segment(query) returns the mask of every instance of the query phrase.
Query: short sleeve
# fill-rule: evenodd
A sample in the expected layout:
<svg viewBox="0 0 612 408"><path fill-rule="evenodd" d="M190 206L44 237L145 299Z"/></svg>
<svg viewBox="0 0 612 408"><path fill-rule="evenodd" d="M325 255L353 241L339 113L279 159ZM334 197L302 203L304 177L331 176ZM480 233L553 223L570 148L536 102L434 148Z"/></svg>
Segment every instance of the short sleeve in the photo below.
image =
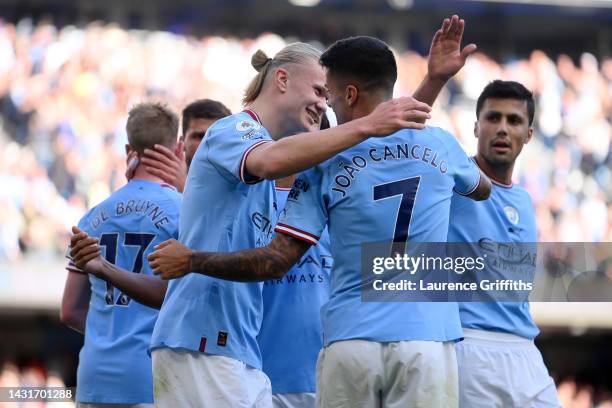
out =
<svg viewBox="0 0 612 408"><path fill-rule="evenodd" d="M208 160L226 177L236 179L248 184L255 184L263 179L249 175L246 169L246 160L249 154L257 147L272 140L268 132L262 125L245 113L240 113L217 121L210 127L204 140L207 147Z"/></svg>
<svg viewBox="0 0 612 408"><path fill-rule="evenodd" d="M323 178L323 173L319 167L315 167L299 175L295 181L293 186L288 196L285 208L281 213L279 220L275 229L276 233L282 233L304 241L312 245L317 243L327 223L328 215L322 184Z"/></svg>
<svg viewBox="0 0 612 408"><path fill-rule="evenodd" d="M455 184L454 191L461 195L467 196L474 192L478 186L480 181L480 170L474 161L470 158L452 135L447 133L448 137L447 148L448 146L449 157L452 162L452 166L454 182Z"/></svg>

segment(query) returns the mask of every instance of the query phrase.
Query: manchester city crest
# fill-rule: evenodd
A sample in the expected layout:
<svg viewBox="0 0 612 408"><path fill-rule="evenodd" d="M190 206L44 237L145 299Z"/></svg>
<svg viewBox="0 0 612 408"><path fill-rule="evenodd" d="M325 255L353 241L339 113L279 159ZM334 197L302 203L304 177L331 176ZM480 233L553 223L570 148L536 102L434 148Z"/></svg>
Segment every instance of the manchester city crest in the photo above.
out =
<svg viewBox="0 0 612 408"><path fill-rule="evenodd" d="M519 215L517 210L513 207L508 205L503 208L505 214L508 219L512 224L517 225L519 221Z"/></svg>

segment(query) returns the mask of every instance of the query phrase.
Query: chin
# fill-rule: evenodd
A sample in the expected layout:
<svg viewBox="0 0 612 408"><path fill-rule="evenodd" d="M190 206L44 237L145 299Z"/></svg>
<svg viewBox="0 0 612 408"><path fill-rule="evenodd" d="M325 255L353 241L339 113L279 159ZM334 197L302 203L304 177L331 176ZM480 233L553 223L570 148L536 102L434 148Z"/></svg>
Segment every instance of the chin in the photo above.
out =
<svg viewBox="0 0 612 408"><path fill-rule="evenodd" d="M488 161L493 164L498 165L508 165L513 163L514 159L513 158L509 156L492 155L488 157Z"/></svg>

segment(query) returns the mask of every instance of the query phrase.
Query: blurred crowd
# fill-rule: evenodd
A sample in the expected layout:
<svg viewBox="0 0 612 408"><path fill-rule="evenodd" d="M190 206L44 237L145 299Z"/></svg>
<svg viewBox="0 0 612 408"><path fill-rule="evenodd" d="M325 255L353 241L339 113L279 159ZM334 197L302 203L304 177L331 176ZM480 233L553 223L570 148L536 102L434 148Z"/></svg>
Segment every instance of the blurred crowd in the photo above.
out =
<svg viewBox="0 0 612 408"><path fill-rule="evenodd" d="M62 387L66 386L59 375L45 369L44 365L38 364L31 364L19 367L12 362L0 363L0 387ZM563 408L612 408L612 393L605 391L597 390L591 384L578 382L573 379L565 379L558 384L557 388L558 396ZM73 402L54 402L50 403L40 402L31 402L19 404L0 401L0 408L9 408L19 406L37 408L65 408L74 407Z"/></svg>
<svg viewBox="0 0 612 408"><path fill-rule="evenodd" d="M168 33L125 30L117 26L93 23L83 29L69 26L60 29L48 24L32 25L28 19L15 24L0 23L0 180L0 260L16 261L28 253L43 259L57 256L65 251L70 226L76 223L83 213L124 183L126 133L124 129L128 108L139 101L154 99L166 101L177 111L194 99L205 97L222 101L234 111L239 110L242 91L255 73L250 64L250 56L259 47L271 55L284 46L285 40L273 34L247 39L213 37L195 38ZM528 189L535 204L541 241L612 241L612 152L610 148L612 109L612 59L598 60L596 56L584 54L576 62L566 55L550 56L536 49L527 59L495 61L480 52L472 56L465 67L447 86L435 105L432 123L452 131L470 153L474 153L476 140L473 136L476 97L489 81L497 78L518 80L534 91L536 99L535 137L525 149L516 172L516 181ZM415 53L399 51L397 95L411 95L426 72L426 58Z"/></svg>
<svg viewBox="0 0 612 408"><path fill-rule="evenodd" d="M44 387L57 387L58 392L61 387L66 387L66 385L58 374L47 371L43 364L29 364L21 367L10 361L0 365L0 389L2 389L2 399L0 399L0 408L73 408L75 404L69 401L56 401L52 402L36 401L31 400L27 402L22 399L18 402L8 402L11 396L7 388L14 390L29 387L41 388ZM70 392L74 393L74 388Z"/></svg>
<svg viewBox="0 0 612 408"><path fill-rule="evenodd" d="M76 224L85 211L125 183L125 122L129 108L137 102L152 99L165 101L178 112L190 101L205 97L221 101L235 111L241 108L242 93L254 73L249 58L259 47L271 55L285 45L285 40L273 34L247 39L213 37L193 38L162 32L128 31L115 26L92 23L84 29L68 26L60 29L46 24L34 26L27 19L15 25L0 22L0 261L17 261L26 254L45 260L63 254L67 245L70 226ZM432 123L454 132L469 153L475 153L476 140L473 135L476 98L487 83L496 78L521 81L536 95L535 137L524 150L516 172L516 182L526 187L533 198L541 241L612 241L612 59L599 60L595 55L585 54L576 61L565 55L553 56L535 49L529 58L495 61L480 52L472 56L463 70L448 84L435 105ZM594 393L593 388L567 379L559 384L559 394L565 408L612 408L612 397ZM399 78L395 95L411 95L426 72L427 58L412 52L397 51ZM58 384L59 379L38 367L19 368L6 363L0 372L0 386Z"/></svg>

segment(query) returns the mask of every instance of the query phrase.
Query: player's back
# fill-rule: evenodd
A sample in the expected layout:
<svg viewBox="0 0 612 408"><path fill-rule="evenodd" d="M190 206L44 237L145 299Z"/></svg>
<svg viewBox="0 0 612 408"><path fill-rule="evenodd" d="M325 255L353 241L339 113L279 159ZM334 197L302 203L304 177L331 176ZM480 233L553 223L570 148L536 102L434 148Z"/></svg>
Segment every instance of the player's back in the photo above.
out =
<svg viewBox="0 0 612 408"><path fill-rule="evenodd" d="M462 251L474 250L473 256L487 256L487 269L480 273L480 279L496 280L515 279L519 276L532 276L535 267L537 232L533 207L529 194L521 187L516 185L506 186L493 182L490 199L484 201L476 202L455 194L452 199L451 212L452 221L449 226L448 241L453 242L462 242L478 245L476 250L471 245L461 246ZM530 314L528 301L508 302L494 302L460 302L460 311L462 326L467 328L511 333L526 338L534 338L539 331ZM512 247L515 254L510 256L508 249ZM518 259L511 259L519 253Z"/></svg>
<svg viewBox="0 0 612 408"><path fill-rule="evenodd" d="M92 295L87 316L84 345L81 351L77 379L77 400L83 402L110 403L140 403L153 401L151 361L147 351L158 311L134 301L105 281L89 275ZM154 182L142 180L133 180L90 211L80 220L79 227L98 240L104 257L112 263L132 272L153 275L146 258L153 250L154 246L168 239L178 237L178 214L181 197L173 188Z"/></svg>
<svg viewBox="0 0 612 408"><path fill-rule="evenodd" d="M289 208L291 221L303 219L318 211L327 215L334 266L332 272L332 295L322 312L326 344L338 340L358 338L382 342L406 340L426 340L443 341L455 339L461 336L457 306L455 303L379 302L361 302L362 271L362 244L381 242L432 242L446 242L450 204L454 188L468 195L479 183L479 171L451 135L438 128L428 127L423 131L404 130L385 138L372 138L340 154L300 177L294 187L295 193L288 201L299 202L299 194L316 194L320 196L321 210L312 210L296 205ZM306 191L319 188L318 192Z"/></svg>

